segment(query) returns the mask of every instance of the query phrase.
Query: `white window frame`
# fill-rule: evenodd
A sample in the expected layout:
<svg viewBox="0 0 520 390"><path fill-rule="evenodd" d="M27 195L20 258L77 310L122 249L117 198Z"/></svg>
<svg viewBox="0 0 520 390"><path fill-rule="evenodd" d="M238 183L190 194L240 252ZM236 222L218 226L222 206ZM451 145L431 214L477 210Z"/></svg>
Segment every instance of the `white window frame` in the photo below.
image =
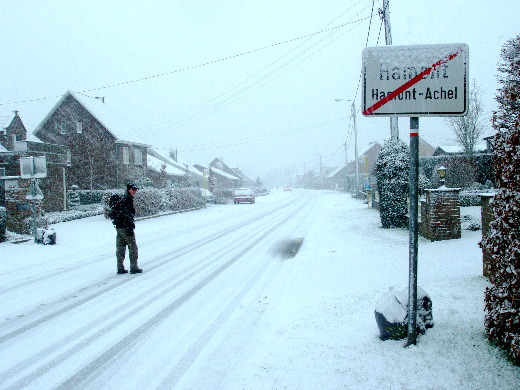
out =
<svg viewBox="0 0 520 390"><path fill-rule="evenodd" d="M0 167L0 177L6 176L6 168L4 167Z"/></svg>
<svg viewBox="0 0 520 390"><path fill-rule="evenodd" d="M78 134L82 134L83 132L83 122L81 121L77 121L76 124L76 130Z"/></svg>
<svg viewBox="0 0 520 390"><path fill-rule="evenodd" d="M129 164L129 147L127 146L123 146L122 153L123 160L123 164Z"/></svg>
<svg viewBox="0 0 520 390"><path fill-rule="evenodd" d="M60 124L60 134L65 135L66 133L66 121L64 120L62 120Z"/></svg>
<svg viewBox="0 0 520 390"><path fill-rule="evenodd" d="M142 166L143 164L143 154L141 149L137 148L135 148L134 151L134 164Z"/></svg>

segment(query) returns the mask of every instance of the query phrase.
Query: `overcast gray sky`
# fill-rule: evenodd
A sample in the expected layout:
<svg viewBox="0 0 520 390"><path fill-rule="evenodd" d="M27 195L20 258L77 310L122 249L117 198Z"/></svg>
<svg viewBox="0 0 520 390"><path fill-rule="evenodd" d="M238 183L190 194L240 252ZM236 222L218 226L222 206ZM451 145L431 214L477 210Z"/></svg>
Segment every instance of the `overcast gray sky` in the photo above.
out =
<svg viewBox="0 0 520 390"><path fill-rule="evenodd" d="M149 0L145 1L113 0L0 0L0 53L0 114L17 109L28 130L32 131L65 92L70 89L91 96L101 96L136 130L136 138L163 150L178 149L179 157L190 163L208 164L214 157L222 157L229 165L239 167L253 178L275 168L317 169L320 155L324 166L337 166L345 161L343 143L347 141L349 161L354 157L354 141L349 100L354 99L358 110L361 102L361 52L365 46L385 45L384 29L377 13L383 0L327 0L321 1L283 0L242 1L236 0ZM520 0L444 0L430 1L389 0L393 45L464 43L469 45L469 74L483 89L483 103L488 115L495 108L496 72L501 47L506 41L520 33ZM372 140L382 142L390 136L388 118L365 118L358 112L357 120L359 152L363 152ZM420 118L420 135L434 146L454 144L452 135L442 118ZM408 140L408 117L399 121L401 138Z"/></svg>

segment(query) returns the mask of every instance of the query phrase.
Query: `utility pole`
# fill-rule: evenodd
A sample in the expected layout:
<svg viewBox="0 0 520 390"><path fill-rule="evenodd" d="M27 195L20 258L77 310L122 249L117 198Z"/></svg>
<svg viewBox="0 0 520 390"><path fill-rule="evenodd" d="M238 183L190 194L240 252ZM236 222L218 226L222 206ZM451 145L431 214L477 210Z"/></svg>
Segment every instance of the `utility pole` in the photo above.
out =
<svg viewBox="0 0 520 390"><path fill-rule="evenodd" d="M347 150L348 148L346 140L344 144L345 156L345 191L347 191L348 183L348 163Z"/></svg>
<svg viewBox="0 0 520 390"><path fill-rule="evenodd" d="M383 9L379 9L379 14L380 18L384 21L385 27L385 41L386 45L392 45L392 40L390 20L389 4L389 0L383 0ZM396 117L391 117L390 122L391 140L395 141L399 139L398 118Z"/></svg>
<svg viewBox="0 0 520 390"><path fill-rule="evenodd" d="M322 158L321 154L319 155L320 159L320 190L324 189L323 188L323 177L322 173L323 175L322 164Z"/></svg>
<svg viewBox="0 0 520 390"><path fill-rule="evenodd" d="M353 121L354 132L355 140L355 167L356 187L355 191L356 197L357 200L359 197L359 176L358 155L358 149L357 134L356 115L355 102L353 101L351 106L351 110Z"/></svg>

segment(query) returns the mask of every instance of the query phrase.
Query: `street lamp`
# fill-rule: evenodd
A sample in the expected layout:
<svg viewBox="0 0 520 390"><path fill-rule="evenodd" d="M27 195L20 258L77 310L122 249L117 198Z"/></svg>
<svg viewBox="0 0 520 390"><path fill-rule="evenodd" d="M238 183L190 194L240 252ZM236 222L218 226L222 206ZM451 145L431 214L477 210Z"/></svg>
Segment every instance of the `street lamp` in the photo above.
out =
<svg viewBox="0 0 520 390"><path fill-rule="evenodd" d="M358 139L357 135L356 114L355 101L353 100L347 99L349 100L337 98L334 100L337 102L343 101L348 101L352 102L351 109L351 116L353 119L354 134L355 150L355 166L356 184L356 188L355 195L356 193L356 198L359 198L359 178L358 155Z"/></svg>
<svg viewBox="0 0 520 390"><path fill-rule="evenodd" d="M446 168L443 166L441 166L436 169L438 175L440 179L441 186L444 186L445 182Z"/></svg>
<svg viewBox="0 0 520 390"><path fill-rule="evenodd" d="M323 188L323 181L322 172L323 174L322 167L322 158L321 154L313 154L319 156L320 160L320 190L324 189Z"/></svg>

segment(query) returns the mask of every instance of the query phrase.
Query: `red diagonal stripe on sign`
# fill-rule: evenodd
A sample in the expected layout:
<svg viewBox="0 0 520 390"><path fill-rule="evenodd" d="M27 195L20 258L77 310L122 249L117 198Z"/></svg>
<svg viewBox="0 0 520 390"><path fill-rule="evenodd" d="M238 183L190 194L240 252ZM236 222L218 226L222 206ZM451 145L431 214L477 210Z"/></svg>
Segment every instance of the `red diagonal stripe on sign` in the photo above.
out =
<svg viewBox="0 0 520 390"><path fill-rule="evenodd" d="M461 47L454 53L449 54L444 58L435 63L430 67L426 69L392 92L386 96L364 111L362 114L366 116L371 114L375 111L380 108L391 100L398 96L398 95L417 83L426 76L443 64L448 62L459 55L463 51Z"/></svg>

